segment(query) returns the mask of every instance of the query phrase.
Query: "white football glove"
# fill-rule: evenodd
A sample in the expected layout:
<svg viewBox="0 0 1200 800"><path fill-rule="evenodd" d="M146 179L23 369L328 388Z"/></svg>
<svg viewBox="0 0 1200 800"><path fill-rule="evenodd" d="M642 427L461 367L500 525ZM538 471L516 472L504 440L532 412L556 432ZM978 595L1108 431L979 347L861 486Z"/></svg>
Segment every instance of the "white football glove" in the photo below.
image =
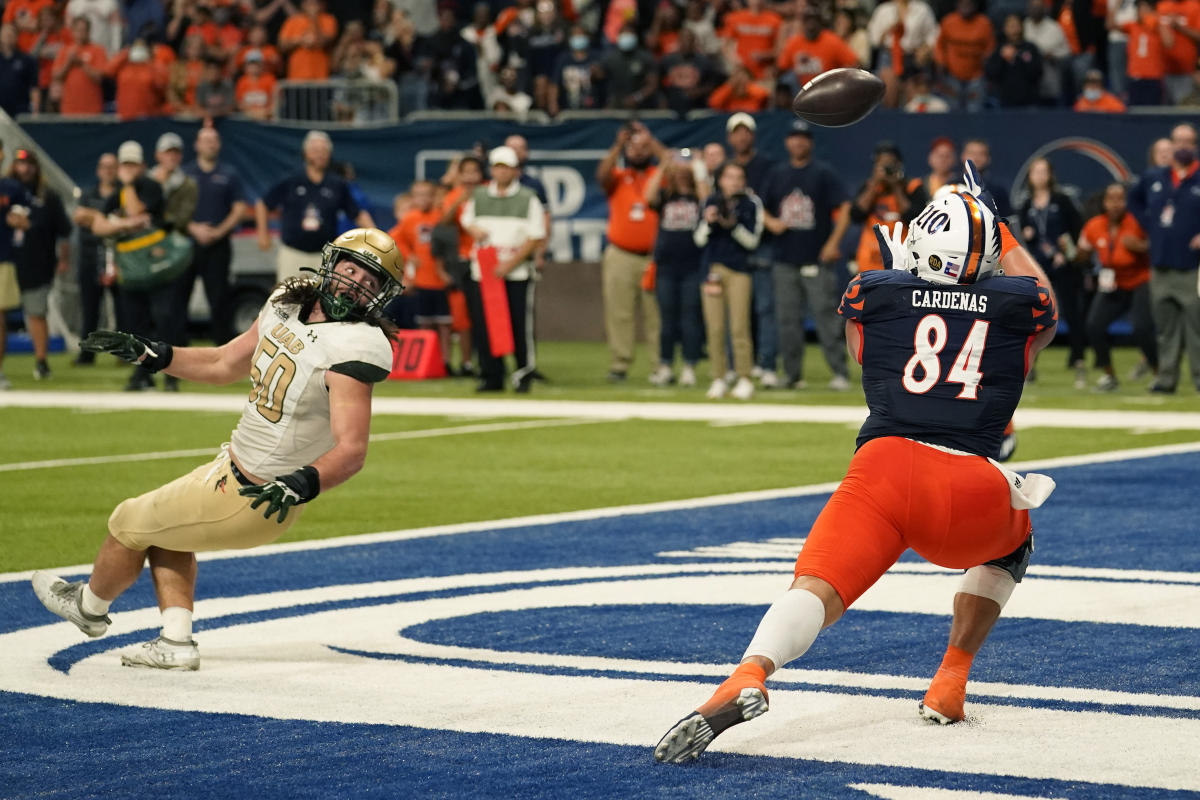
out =
<svg viewBox="0 0 1200 800"><path fill-rule="evenodd" d="M883 225L879 224L874 225L873 228L884 264L884 269L907 269L906 255L903 241L904 239L903 224L897 221L890 230Z"/></svg>

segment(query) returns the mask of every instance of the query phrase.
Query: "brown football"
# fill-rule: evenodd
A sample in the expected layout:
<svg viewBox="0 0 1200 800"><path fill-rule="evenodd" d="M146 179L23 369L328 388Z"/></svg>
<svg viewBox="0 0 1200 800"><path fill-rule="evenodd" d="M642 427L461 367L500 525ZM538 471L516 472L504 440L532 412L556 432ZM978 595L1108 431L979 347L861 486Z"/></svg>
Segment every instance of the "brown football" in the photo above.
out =
<svg viewBox="0 0 1200 800"><path fill-rule="evenodd" d="M792 109L797 116L814 124L831 127L840 127L854 124L868 115L883 97L885 86L882 80L870 72L855 68L838 68L821 73L802 87L793 100Z"/></svg>

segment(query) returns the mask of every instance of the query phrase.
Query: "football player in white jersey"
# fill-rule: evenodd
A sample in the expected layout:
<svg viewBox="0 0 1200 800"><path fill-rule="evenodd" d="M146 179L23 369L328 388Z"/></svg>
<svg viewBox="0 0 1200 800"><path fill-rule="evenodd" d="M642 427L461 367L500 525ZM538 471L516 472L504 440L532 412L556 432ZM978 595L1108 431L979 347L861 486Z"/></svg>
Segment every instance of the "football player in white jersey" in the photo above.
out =
<svg viewBox="0 0 1200 800"><path fill-rule="evenodd" d="M363 467L368 440L373 384L388 377L393 361L391 338L396 328L380 314L386 304L402 290L403 263L394 241L381 230L359 227L326 244L316 275L289 279L276 290L251 328L221 347L176 347L122 332L94 331L80 346L87 351L110 352L127 361L191 381L226 384L250 377L251 389L239 423L214 460L157 489L119 504L108 520L109 534L100 548L89 580L70 583L45 572L35 572L31 581L37 598L50 610L93 638L104 635L111 621L107 615L110 604L136 580L148 559L163 620L161 635L120 659L127 666L198 670L199 654L191 635L197 551L255 547L276 540L299 516L304 504L351 477Z"/></svg>

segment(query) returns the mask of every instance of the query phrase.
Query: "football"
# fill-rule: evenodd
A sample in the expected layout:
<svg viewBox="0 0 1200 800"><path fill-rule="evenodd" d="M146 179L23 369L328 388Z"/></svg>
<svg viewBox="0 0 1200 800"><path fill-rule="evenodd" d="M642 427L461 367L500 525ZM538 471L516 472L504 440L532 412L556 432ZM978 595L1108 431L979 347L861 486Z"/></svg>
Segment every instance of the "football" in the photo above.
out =
<svg viewBox="0 0 1200 800"><path fill-rule="evenodd" d="M793 99L792 110L798 117L815 124L830 127L841 127L853 124L861 120L871 112L883 97L885 86L883 81L872 73L856 68L838 68L820 74L804 85Z"/></svg>

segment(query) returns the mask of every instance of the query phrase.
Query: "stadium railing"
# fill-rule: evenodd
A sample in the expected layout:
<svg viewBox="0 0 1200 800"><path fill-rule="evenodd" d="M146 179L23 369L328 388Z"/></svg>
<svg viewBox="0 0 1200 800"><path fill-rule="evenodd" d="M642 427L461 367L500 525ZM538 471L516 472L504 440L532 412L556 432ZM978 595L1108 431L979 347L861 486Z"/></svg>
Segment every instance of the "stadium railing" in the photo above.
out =
<svg viewBox="0 0 1200 800"><path fill-rule="evenodd" d="M278 121L333 123L357 125L372 124L394 124L400 120L398 88L393 81L331 79L323 81L282 81L278 83L275 98L275 117Z"/></svg>

